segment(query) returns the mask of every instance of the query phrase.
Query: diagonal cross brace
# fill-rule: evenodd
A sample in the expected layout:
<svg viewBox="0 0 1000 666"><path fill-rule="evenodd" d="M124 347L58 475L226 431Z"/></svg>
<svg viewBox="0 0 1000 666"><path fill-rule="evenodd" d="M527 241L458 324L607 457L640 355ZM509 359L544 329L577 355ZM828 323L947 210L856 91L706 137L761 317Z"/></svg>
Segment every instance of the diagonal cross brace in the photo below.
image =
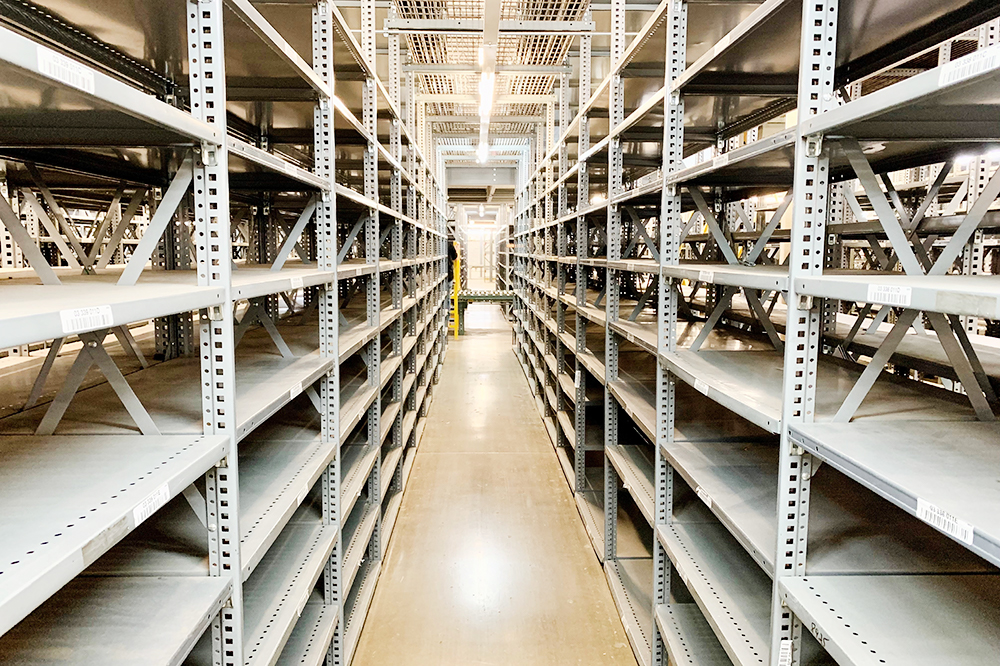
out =
<svg viewBox="0 0 1000 666"><path fill-rule="evenodd" d="M700 189L692 186L687 188L692 197L696 205L708 224L711 233L724 256L728 264L737 265L739 262L732 247L722 231L715 216L708 205Z"/></svg>
<svg viewBox="0 0 1000 666"><path fill-rule="evenodd" d="M767 243L780 223L782 218L793 201L793 193L790 189L785 197L776 209L762 231L758 239L745 259L745 264L750 266L754 265L765 249Z"/></svg>
<svg viewBox="0 0 1000 666"><path fill-rule="evenodd" d="M284 358L296 358L293 354L272 320L263 307L264 298L255 298L250 301L250 306L236 327L234 334L234 347L238 345L245 333L253 323L258 322L262 325Z"/></svg>
<svg viewBox="0 0 1000 666"><path fill-rule="evenodd" d="M652 239L636 213L632 206L624 206L624 210L628 213L629 221L642 238L650 252L653 259L659 264L660 257L656 243Z"/></svg>
<svg viewBox="0 0 1000 666"><path fill-rule="evenodd" d="M295 247L303 261L306 261L307 255L298 243L298 240L317 207L317 202L314 196L306 206L291 229L287 233L286 237L270 269L272 271L280 271L287 260L293 247Z"/></svg>
<svg viewBox="0 0 1000 666"><path fill-rule="evenodd" d="M42 178L34 163L26 162L25 166L42 195L58 225L62 228L80 261L86 262L87 256L72 226ZM90 266L85 263L84 269L88 270Z"/></svg>
<svg viewBox="0 0 1000 666"><path fill-rule="evenodd" d="M7 229L15 243L20 247L23 254L27 259L32 270L37 274L44 285L59 285L61 282L25 228L5 197L0 196L0 220Z"/></svg>
<svg viewBox="0 0 1000 666"><path fill-rule="evenodd" d="M98 367L140 430L143 435L159 435L160 432L103 346L103 340L109 331L102 331L79 334L83 345L68 374L61 389L51 403L36 430L35 435L49 435L53 434L90 368L94 365Z"/></svg>
<svg viewBox="0 0 1000 666"><path fill-rule="evenodd" d="M193 158L189 156L182 163L170 184L139 243L136 247L117 284L121 286L130 286L135 285L161 238L166 228L186 193L193 178Z"/></svg>
<svg viewBox="0 0 1000 666"><path fill-rule="evenodd" d="M26 203L32 208L35 215L46 231L52 241L57 247L66 260L69 266L74 269L80 269L81 267L76 255L69 247L63 238L60 232L31 190L23 187L22 194Z"/></svg>
<svg viewBox="0 0 1000 666"><path fill-rule="evenodd" d="M101 269L106 268L122 240L130 224L132 219L145 198L147 190L145 187L139 187L134 193L125 211L114 230L106 245L104 250L96 264L96 268Z"/></svg>

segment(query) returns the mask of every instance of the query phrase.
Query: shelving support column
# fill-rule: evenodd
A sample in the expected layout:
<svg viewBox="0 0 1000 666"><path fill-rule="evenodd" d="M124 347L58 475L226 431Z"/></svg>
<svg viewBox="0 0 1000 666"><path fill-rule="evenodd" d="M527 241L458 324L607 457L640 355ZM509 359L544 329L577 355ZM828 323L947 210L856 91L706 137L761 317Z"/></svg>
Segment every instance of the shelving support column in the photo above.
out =
<svg viewBox="0 0 1000 666"><path fill-rule="evenodd" d="M586 322L580 314L586 301L587 272L582 263L587 258L588 238L588 224L586 216L579 213L589 207L589 181L588 162L581 157L590 149L590 131L588 114L582 113L579 122L578 153L579 159L576 210L578 214L576 220L576 313L575 327L576 337L575 400L574 427L576 442L574 462L575 472L574 492L582 492L586 486L586 371L579 357L586 347ZM581 108L587 104L591 94L591 69L592 37L588 32L580 36L580 76L578 84L578 97ZM588 8L583 19L588 22L592 20L592 11Z"/></svg>
<svg viewBox="0 0 1000 666"><path fill-rule="evenodd" d="M236 381L234 328L231 286L232 259L229 209L228 154L226 146L203 143L194 162L193 193L196 264L199 286L220 286L225 293L221 306L201 312L199 320L202 408L205 434L227 435L229 439L229 453L221 464L206 474L206 517L208 522L210 575L230 577L232 584L231 608L224 608L212 624L212 653L215 666L243 666L243 614L240 547L238 458L235 398ZM195 4L188 4L187 20L191 110L193 116L213 126L222 138L226 136L226 82L223 31L223 0L206 0Z"/></svg>
<svg viewBox="0 0 1000 666"><path fill-rule="evenodd" d="M794 196L784 361L782 419L778 477L778 505L775 568L772 596L770 666L798 666L801 655L802 625L780 601L778 580L783 577L805 575L812 458L789 439L789 425L813 422L815 417L817 368L821 345L822 309L811 298L797 295L795 285L799 278L822 275L829 200L829 156L821 136L804 136L801 130L804 121L826 111L834 105L838 0L803 0L798 93L798 129L796 137L793 188Z"/></svg>
<svg viewBox="0 0 1000 666"><path fill-rule="evenodd" d="M621 259L621 212L614 199L622 191L623 181L622 142L619 134L610 141L608 161L608 201L606 247L606 255L609 266L606 270L605 291L606 322L605 347L605 449L618 444L618 423L619 407L609 385L618 379L618 359L619 341L610 328L610 323L618 318L620 295L620 271L610 268L610 263ZM624 0L613 0L611 7L611 60L612 74L610 86L609 129L617 128L624 120L624 84L619 67L625 51L625 23L626 5ZM614 561L617 550L617 495L618 475L606 453L604 458L605 562Z"/></svg>
<svg viewBox="0 0 1000 666"><path fill-rule="evenodd" d="M341 512L341 463L339 402L339 291L336 278L337 264L337 228L335 186L335 138L332 99L321 96L314 110L314 170L317 176L325 180L330 189L322 193L315 212L316 257L320 269L332 272L334 279L319 291L319 339L321 357L334 359L331 369L319 382L321 405L321 437L325 443L333 442L337 454L322 476L323 524L335 526L337 535L333 550L324 570L324 605L336 607L338 617L337 626L327 653L328 664L338 665L343 662L344 624L342 565L343 544ZM331 91L334 87L333 46L333 17L330 2L320 0L312 10L313 38L313 68Z"/></svg>
<svg viewBox="0 0 1000 666"><path fill-rule="evenodd" d="M376 80L373 75L366 78L363 87L363 124L369 136L364 156L364 196L374 204L380 200L377 180L378 168L377 125L377 87ZM367 313L368 325L377 328L380 324L380 245L379 210L372 205L365 224L365 263L374 264L374 269L367 283ZM366 358L368 369L368 383L375 391L375 397L367 412L367 434L368 446L376 449L381 447L380 428L381 407L380 374L381 346L380 335L376 333L367 345ZM370 66L369 71L374 73L376 58L375 17L375 0L363 0L361 4L361 53ZM378 455L368 480L368 504L378 509L381 504L381 484L380 479L381 455ZM369 556L375 562L381 562L381 514L379 513L369 546Z"/></svg>
<svg viewBox="0 0 1000 666"><path fill-rule="evenodd" d="M680 93L671 92L672 86L683 72L686 64L687 4L684 0L672 0L667 12L665 31L666 37L663 154L661 208L659 219L659 249L656 380L656 433L654 465L655 503L654 509L655 519L653 542L652 657L651 666L666 666L668 662L666 647L656 620L658 607L670 604L670 560L656 533L657 527L672 522L673 502L673 470L664 453L664 448L671 446L674 440L676 401L676 382L664 361L665 355L675 353L678 310L677 292L673 280L664 275L663 267L679 265L679 239L684 223L681 217L682 204L678 186L667 184L669 174L683 166L684 103Z"/></svg>

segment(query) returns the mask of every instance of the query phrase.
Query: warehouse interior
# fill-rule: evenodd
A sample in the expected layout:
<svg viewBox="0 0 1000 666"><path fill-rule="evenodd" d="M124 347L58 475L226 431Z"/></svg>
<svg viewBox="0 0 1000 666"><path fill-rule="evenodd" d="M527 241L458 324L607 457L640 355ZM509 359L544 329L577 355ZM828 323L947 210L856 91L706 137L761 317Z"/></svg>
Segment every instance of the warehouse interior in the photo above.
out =
<svg viewBox="0 0 1000 666"><path fill-rule="evenodd" d="M977 0L0 0L0 664L22 666L371 666L385 664L624 664L630 666L996 666L1000 653L1000 2Z"/></svg>

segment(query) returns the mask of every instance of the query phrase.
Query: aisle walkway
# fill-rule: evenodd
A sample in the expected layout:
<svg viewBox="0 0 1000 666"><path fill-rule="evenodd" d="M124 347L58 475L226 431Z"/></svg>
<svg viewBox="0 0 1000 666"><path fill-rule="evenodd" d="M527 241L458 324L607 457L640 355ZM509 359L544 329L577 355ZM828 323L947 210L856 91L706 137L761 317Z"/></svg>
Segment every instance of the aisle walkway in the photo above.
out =
<svg viewBox="0 0 1000 666"><path fill-rule="evenodd" d="M467 336L452 340L371 609L353 662L357 666L424 666L616 664L636 665L601 569L584 530L574 502L511 347L511 330L494 305L473 305L468 309Z"/></svg>

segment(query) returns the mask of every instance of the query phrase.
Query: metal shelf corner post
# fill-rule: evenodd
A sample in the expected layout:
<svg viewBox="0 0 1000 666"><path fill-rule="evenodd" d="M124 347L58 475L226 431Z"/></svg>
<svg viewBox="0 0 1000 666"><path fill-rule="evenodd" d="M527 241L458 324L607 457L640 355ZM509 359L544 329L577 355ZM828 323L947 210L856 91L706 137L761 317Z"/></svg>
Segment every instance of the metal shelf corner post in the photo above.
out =
<svg viewBox="0 0 1000 666"><path fill-rule="evenodd" d="M218 145L203 143L194 165L193 188L196 264L199 285L216 285L223 288L225 297L220 308L202 312L199 323L201 374L212 379L200 382L205 434L223 434L229 436L229 453L225 460L206 474L206 494L209 537L209 570L211 575L231 578L232 587L231 607L224 608L212 624L213 658L217 666L243 666L243 617L240 544L238 457L237 453L235 344L231 284L231 247L228 174L228 152L225 143ZM188 42L192 115L216 128L221 136L226 136L226 95L222 0L207 0L188 10L187 17L188 34L194 35Z"/></svg>
<svg viewBox="0 0 1000 666"><path fill-rule="evenodd" d="M669 174L683 165L684 106L680 92L670 92L674 83L684 70L686 59L687 27L687 3L683 0L672 0L668 10L666 26L665 79L664 119L662 185L659 230L659 253L657 327L656 389L656 436L654 457L655 511L655 528L671 523L673 510L673 470L662 450L674 443L676 392L675 379L664 362L664 356L676 350L678 309L677 293L673 279L664 274L663 266L679 265L679 241L684 222L681 217L681 199L678 187L667 183ZM663 544L655 535L653 541L653 568L652 615L657 617L657 607L670 603L671 564ZM670 659L658 622L653 621L651 642L651 666L666 666Z"/></svg>
<svg viewBox="0 0 1000 666"><path fill-rule="evenodd" d="M336 455L322 476L323 522L336 528L335 545L323 571L323 604L337 608L337 625L327 651L328 663L339 664L343 659L344 599L347 592L343 589L342 568L343 547L341 505L340 388L340 364L334 361L329 372L320 380L321 416L321 436L325 442L333 442ZM330 184L329 191L322 193L315 214L317 260L321 268L336 274L338 253L335 183L335 150L334 111L330 97L320 97L314 111L314 171ZM334 88L335 79L332 44L334 26L331 6L329 0L320 0L312 9L312 34L313 68L330 90ZM319 294L319 335L321 356L339 360L339 292L336 278L322 288Z"/></svg>
<svg viewBox="0 0 1000 666"><path fill-rule="evenodd" d="M578 319L575 328L576 335L575 406L575 430L576 442L574 462L575 470L575 491L580 493L586 486L586 371L579 356L586 349L586 329ZM588 114L582 113L579 122L578 155L580 156L578 174L576 210L581 211L589 207L589 179L588 164L584 156L590 149L590 128ZM588 222L585 215L578 215L576 219L576 305L578 311L586 303L586 278L581 279L582 263L587 257ZM592 35L585 34L580 37L580 52L579 105L584 108L591 96L592 54ZM591 10L587 9L584 20L591 21Z"/></svg>
<svg viewBox="0 0 1000 666"><path fill-rule="evenodd" d="M830 207L829 155L820 136L805 136L800 129L796 137L793 184L794 192L789 291L783 375L782 417L778 477L778 505L789 510L778 510L776 551L772 596L770 666L798 666L801 658L802 625L780 599L777 580L783 577L805 575L808 532L810 479L813 459L789 439L789 424L813 422L815 415L817 374L822 328L822 313L818 303L795 293L795 278L822 274L825 259L826 225ZM835 104L834 89L838 0L803 0L798 91L799 128L804 119L820 114Z"/></svg>
<svg viewBox="0 0 1000 666"><path fill-rule="evenodd" d="M611 267L610 262L620 260L622 231L620 207L612 202L623 187L623 162L621 137L617 135L611 140L608 150L608 158L607 257L609 264L606 269L605 294L606 322L610 323L618 318L620 299L620 271ZM613 128L624 122L624 82L619 65L625 53L625 31L626 5L624 0L613 0L611 6L612 43L611 54L612 76L609 107L609 127ZM618 427L619 405L609 386L618 378L618 361L619 341L609 326L605 332L605 389L604 393L605 449L618 444ZM616 560L617 550L617 473L606 452L604 462L605 562Z"/></svg>

